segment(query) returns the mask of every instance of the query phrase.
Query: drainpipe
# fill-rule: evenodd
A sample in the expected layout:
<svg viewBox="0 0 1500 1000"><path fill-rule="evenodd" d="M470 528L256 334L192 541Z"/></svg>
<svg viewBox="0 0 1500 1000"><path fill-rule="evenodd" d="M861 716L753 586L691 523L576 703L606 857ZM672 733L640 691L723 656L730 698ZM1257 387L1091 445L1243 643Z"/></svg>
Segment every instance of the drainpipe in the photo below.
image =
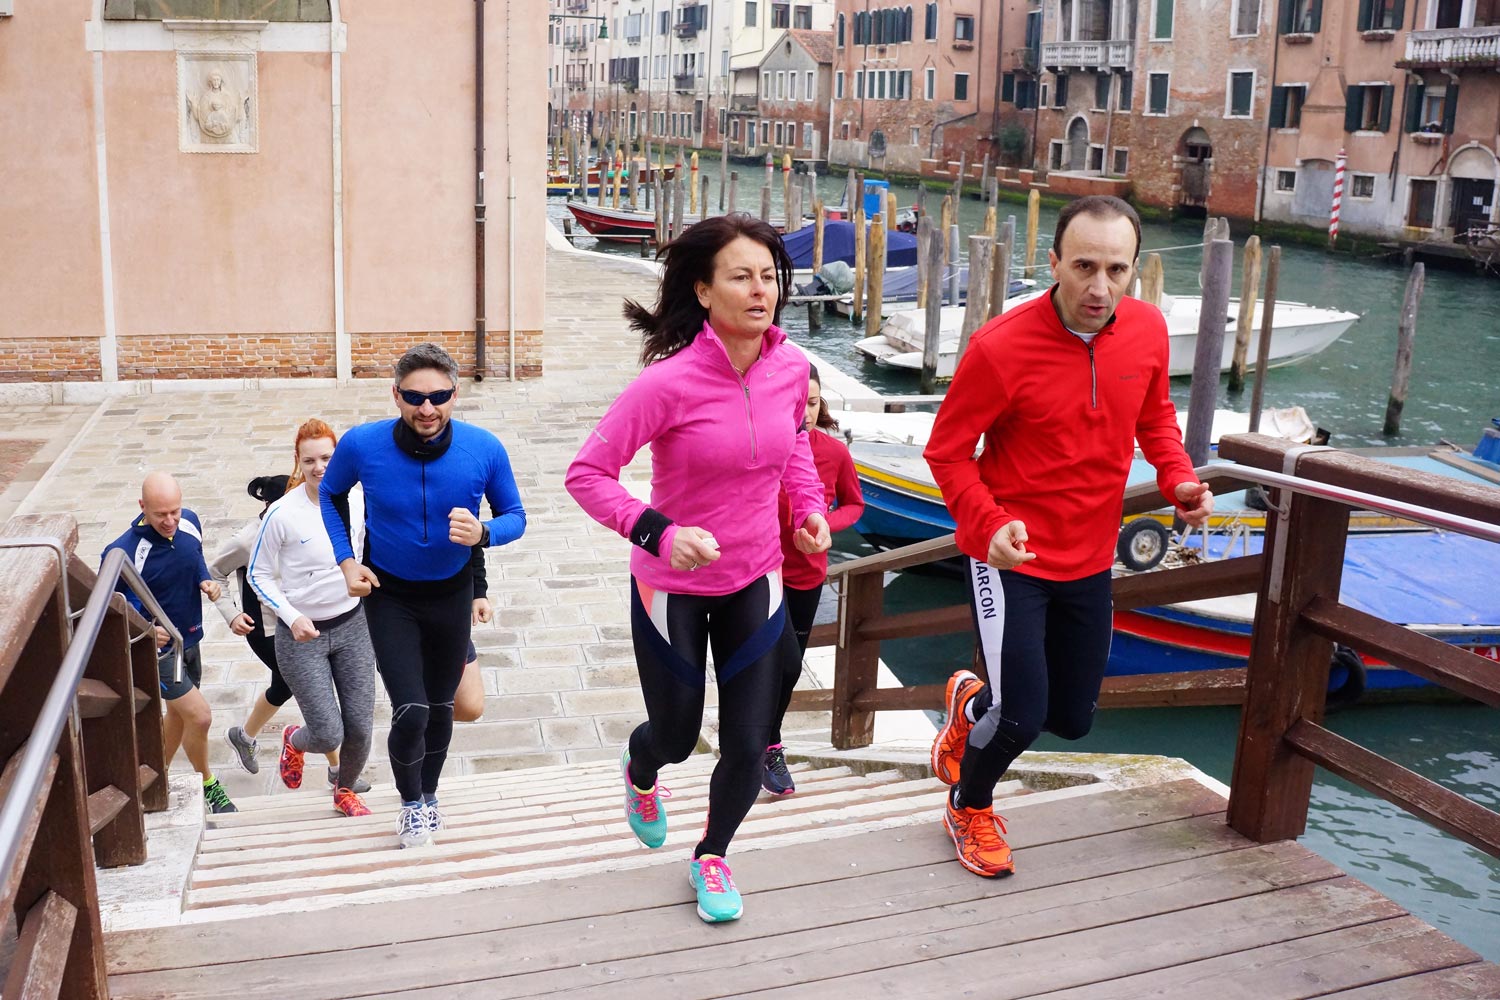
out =
<svg viewBox="0 0 1500 1000"><path fill-rule="evenodd" d="M485 257L486 247L484 132L484 68L485 60L484 37L484 0L475 0L475 175L476 187L474 212L475 228L475 382L483 381L486 364L486 321L485 317L486 291Z"/></svg>
<svg viewBox="0 0 1500 1000"><path fill-rule="evenodd" d="M1263 218L1264 197L1267 189L1266 172L1269 168L1269 147L1273 128L1268 112L1262 159L1258 179L1258 195L1254 221L1258 224ZM1271 70L1271 84L1273 92L1276 85L1280 38L1280 24L1278 14L1273 11L1273 58Z"/></svg>
<svg viewBox="0 0 1500 1000"><path fill-rule="evenodd" d="M512 43L512 1L506 0L506 20L504 74L504 138L508 187L507 198L507 282L506 286L507 312L508 375L511 382L517 381L516 348L517 324L516 320L515 275L516 245L516 181L513 157L513 121L511 64L514 53ZM585 191L587 186L586 171L584 177Z"/></svg>

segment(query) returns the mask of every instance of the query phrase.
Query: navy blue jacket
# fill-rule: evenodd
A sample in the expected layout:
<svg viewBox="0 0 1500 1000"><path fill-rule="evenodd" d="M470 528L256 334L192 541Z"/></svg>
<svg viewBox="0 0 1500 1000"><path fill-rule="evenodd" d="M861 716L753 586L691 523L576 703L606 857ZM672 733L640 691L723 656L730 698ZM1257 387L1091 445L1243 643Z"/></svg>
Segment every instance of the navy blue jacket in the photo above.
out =
<svg viewBox="0 0 1500 1000"><path fill-rule="evenodd" d="M186 649L196 646L203 638L201 583L211 579L203 554L201 523L195 512L184 508L175 536L169 540L152 528L142 515L120 536L105 547L100 559L112 549L122 549L138 571L173 625L180 631ZM149 619L142 602L126 585L123 578L116 587L133 606Z"/></svg>
<svg viewBox="0 0 1500 1000"><path fill-rule="evenodd" d="M481 499L487 499L497 517L483 522L489 529L489 546L499 546L521 537L527 522L506 451L492 432L470 424L451 420L452 443L441 456L424 461L403 452L392 437L396 420L386 420L352 427L340 440L319 487L321 510L337 561L361 557L351 549L347 531L333 507L332 498L361 482L363 489L369 566L375 570L413 581L448 580L470 565L471 548L449 541L449 511L456 507L466 508L478 518Z"/></svg>

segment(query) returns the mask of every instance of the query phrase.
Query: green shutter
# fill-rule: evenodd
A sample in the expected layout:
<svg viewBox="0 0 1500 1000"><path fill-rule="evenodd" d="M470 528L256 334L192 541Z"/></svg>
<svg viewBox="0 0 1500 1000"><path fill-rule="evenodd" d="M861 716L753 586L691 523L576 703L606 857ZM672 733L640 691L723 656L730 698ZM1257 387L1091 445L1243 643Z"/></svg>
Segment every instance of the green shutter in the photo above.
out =
<svg viewBox="0 0 1500 1000"><path fill-rule="evenodd" d="M1281 34L1287 34L1292 33L1293 29L1294 7L1294 0L1281 0L1279 14L1279 30Z"/></svg>
<svg viewBox="0 0 1500 1000"><path fill-rule="evenodd" d="M1397 31L1402 30L1404 23L1404 0L1392 0L1392 28Z"/></svg>
<svg viewBox="0 0 1500 1000"><path fill-rule="evenodd" d="M1459 85L1451 82L1447 87L1445 92L1442 129L1445 134L1452 134L1454 130L1456 117L1456 109L1459 93Z"/></svg>
<svg viewBox="0 0 1500 1000"><path fill-rule="evenodd" d="M1155 28L1153 37L1159 39L1171 39L1173 34L1173 7L1175 0L1156 0L1156 11Z"/></svg>
<svg viewBox="0 0 1500 1000"><path fill-rule="evenodd" d="M1351 133L1359 131L1365 88L1357 85L1349 85L1346 92L1346 109L1344 125L1344 131Z"/></svg>
<svg viewBox="0 0 1500 1000"><path fill-rule="evenodd" d="M1422 119L1422 106L1425 93L1425 85L1419 82L1410 84L1405 88L1405 99L1404 130L1409 133L1419 132L1423 124Z"/></svg>
<svg viewBox="0 0 1500 1000"><path fill-rule="evenodd" d="M1311 14L1312 18L1311 32L1315 33L1321 30L1321 24L1322 0L1312 0Z"/></svg>
<svg viewBox="0 0 1500 1000"><path fill-rule="evenodd" d="M1015 77L1014 73L1004 73L1002 76L1002 95L1001 99L1003 103L1015 103Z"/></svg>
<svg viewBox="0 0 1500 1000"><path fill-rule="evenodd" d="M1376 97L1380 102L1379 107L1378 131L1388 132L1390 127L1394 94L1394 85L1388 84L1374 88Z"/></svg>
<svg viewBox="0 0 1500 1000"><path fill-rule="evenodd" d="M1269 113L1269 125L1273 128L1286 128L1287 88L1277 86L1272 88Z"/></svg>
<svg viewBox="0 0 1500 1000"><path fill-rule="evenodd" d="M1366 31L1371 29L1372 25L1372 0L1359 0L1357 20L1357 29L1361 31Z"/></svg>

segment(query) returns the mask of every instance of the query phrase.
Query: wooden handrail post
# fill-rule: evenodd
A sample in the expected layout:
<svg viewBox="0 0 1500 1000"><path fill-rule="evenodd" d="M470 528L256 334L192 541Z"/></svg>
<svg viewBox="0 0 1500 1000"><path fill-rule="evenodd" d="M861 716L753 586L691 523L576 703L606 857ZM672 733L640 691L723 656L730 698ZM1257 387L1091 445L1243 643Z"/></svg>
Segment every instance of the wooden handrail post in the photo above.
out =
<svg viewBox="0 0 1500 1000"><path fill-rule="evenodd" d="M143 639L132 644L130 648L130 665L135 687L147 693L151 699L150 705L135 716L136 761L138 765L148 767L157 772L158 779L141 790L142 809L148 813L164 811L169 806L169 789L167 763L164 758L162 701L155 645L152 639ZM116 597L112 606L119 606L123 612L128 606L122 597Z"/></svg>
<svg viewBox="0 0 1500 1000"><path fill-rule="evenodd" d="M883 573L852 573L845 580L839 596L839 617L841 632L835 658L834 699L832 709L831 742L837 749L850 749L867 746L874 740L874 712L855 710L854 697L877 686L880 640L860 639L859 632L864 622L881 616L883 608Z"/></svg>
<svg viewBox="0 0 1500 1000"><path fill-rule="evenodd" d="M112 786L125 794L128 801L116 817L98 831L94 840L94 856L98 867L107 868L144 863L146 859L146 838L141 797L133 674L126 616L112 610L105 618L84 675L88 679L102 681L121 698L106 716L83 720L82 729L86 780L90 794ZM158 777L156 782L165 784L165 777Z"/></svg>
<svg viewBox="0 0 1500 1000"><path fill-rule="evenodd" d="M1284 736L1297 721L1320 722L1324 713L1332 643L1302 624L1301 611L1316 596L1338 597L1343 565L1349 510L1336 502L1277 490L1272 499L1286 505L1286 517L1270 512L1265 535L1265 571L1260 584L1228 810L1228 824L1257 843L1296 838L1305 828L1315 765L1286 744ZM1287 472L1296 474L1297 454L1288 455Z"/></svg>

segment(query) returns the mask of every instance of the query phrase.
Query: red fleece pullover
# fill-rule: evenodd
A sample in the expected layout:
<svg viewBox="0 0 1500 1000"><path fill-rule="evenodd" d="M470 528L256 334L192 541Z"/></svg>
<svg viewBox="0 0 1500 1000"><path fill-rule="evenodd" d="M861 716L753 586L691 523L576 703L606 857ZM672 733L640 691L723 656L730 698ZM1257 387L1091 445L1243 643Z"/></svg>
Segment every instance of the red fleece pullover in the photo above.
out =
<svg viewBox="0 0 1500 1000"><path fill-rule="evenodd" d="M1181 482L1198 482L1183 447L1168 389L1168 334L1159 310L1127 296L1090 345L1063 327L1049 292L990 321L973 335L937 416L924 456L957 524L957 543L962 552L983 561L993 535L1009 520L1023 521L1035 559L1018 566L1018 572L1050 580L1076 580L1111 568L1125 489L1136 442L1155 469L1160 492L1175 504L1174 490ZM981 455L974 457L982 434L986 443Z"/></svg>

